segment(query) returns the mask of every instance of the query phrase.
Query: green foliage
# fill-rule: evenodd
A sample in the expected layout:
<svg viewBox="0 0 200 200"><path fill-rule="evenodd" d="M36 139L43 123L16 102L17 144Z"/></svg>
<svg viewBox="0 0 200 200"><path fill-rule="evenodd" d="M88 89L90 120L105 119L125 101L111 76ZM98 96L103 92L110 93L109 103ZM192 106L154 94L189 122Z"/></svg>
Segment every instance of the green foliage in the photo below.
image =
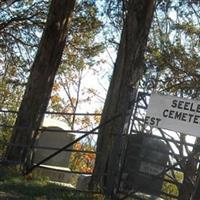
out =
<svg viewBox="0 0 200 200"><path fill-rule="evenodd" d="M164 182L162 190L164 191L162 192L164 192L171 195L178 196L179 194L177 186L168 182ZM174 198L169 197L165 197L165 200L173 200Z"/></svg>
<svg viewBox="0 0 200 200"><path fill-rule="evenodd" d="M168 194L173 195L178 197L179 193L179 189L178 189L177 185L176 185L173 183L167 182L167 180L172 181L173 179L173 181L178 183L179 184L183 182L183 173L175 171L177 172L174 173L174 177L172 178L168 177L170 176L165 176L165 179L166 181L163 182L162 191ZM174 198L169 197L165 197L166 200L173 200Z"/></svg>
<svg viewBox="0 0 200 200"><path fill-rule="evenodd" d="M148 90L154 89L162 93L180 94L192 98L198 97L199 85L199 63L200 59L199 54L199 30L200 32L199 16L196 14L199 13L199 7L192 3L188 4L182 4L180 1L168 2L161 1L155 13L154 19L151 30L145 58L146 58L146 75L141 85Z"/></svg>
<svg viewBox="0 0 200 200"><path fill-rule="evenodd" d="M98 35L102 27L102 22L97 18L98 11L96 5L91 1L81 1L81 3L77 5L75 9L75 13L72 18L71 27L69 31L69 35L63 58L63 63L60 69L60 72L68 73L68 69L70 72L75 71L81 71L87 67L93 66L97 62L93 59L103 50L104 47L102 42L96 39L97 33Z"/></svg>
<svg viewBox="0 0 200 200"><path fill-rule="evenodd" d="M24 1L6 1L9 3L0 3L0 109L9 110L18 110L22 97L29 72L30 66L33 61L36 50L38 46L39 41L46 17L48 4L47 1L33 1L28 0ZM13 126L16 116L17 115L10 114L0 113L0 156L3 152L4 142L7 142L11 134L12 129L5 127L6 126Z"/></svg>
<svg viewBox="0 0 200 200"><path fill-rule="evenodd" d="M0 13L0 57L2 64L2 71L10 68L15 70L16 74L15 78L19 83L26 82L27 73L34 58L35 53L38 46L39 41L42 29L43 29L47 13L47 8L48 4L47 1L43 1L37 0L39 1L17 1L10 5L5 5L0 7L1 12Z"/></svg>
<svg viewBox="0 0 200 200"><path fill-rule="evenodd" d="M18 174L12 169L1 169L0 174L0 198L4 196L9 197L14 197L19 199L28 200L63 200L79 200L83 200L88 199L89 196L93 196L92 194L88 194L75 191L69 188L66 188L66 186L57 185L52 183L49 183L47 179L41 179L41 177L37 177L29 179L28 177L23 177ZM94 199L98 200L102 200L104 199L103 195L95 195Z"/></svg>
<svg viewBox="0 0 200 200"><path fill-rule="evenodd" d="M15 103L15 107L11 107L16 110L17 110L19 106L32 62L33 62L34 58L45 23L48 10L49 1L34 0L30 1L16 1L11 4L0 4L0 61L0 91L2 100L1 99L0 106L7 108L5 104L9 104L9 109L11 109L10 104ZM78 71L78 73L87 67L96 63L94 57L103 50L103 46L102 42L96 41L95 37L100 31L102 25L101 21L97 18L97 13L98 11L96 5L91 1L80 1L76 6L75 13L73 17L71 26L69 29L69 36L66 42L66 46L62 64L60 71L64 77L70 70L68 77L71 77L72 72ZM5 98L7 102L3 101Z"/></svg>

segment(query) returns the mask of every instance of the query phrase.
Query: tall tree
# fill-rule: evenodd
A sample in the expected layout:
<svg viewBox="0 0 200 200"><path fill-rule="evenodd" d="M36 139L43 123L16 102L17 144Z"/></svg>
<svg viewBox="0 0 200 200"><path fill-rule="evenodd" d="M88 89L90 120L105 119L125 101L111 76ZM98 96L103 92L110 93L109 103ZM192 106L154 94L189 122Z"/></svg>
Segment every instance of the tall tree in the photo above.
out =
<svg viewBox="0 0 200 200"><path fill-rule="evenodd" d="M30 70L30 67L33 62L36 53L43 28L44 28L50 1L46 0L37 0L33 1L13 1L9 3L0 4L0 60L1 64L0 69L0 109L18 110L25 88ZM55 88L59 89L58 84L63 86L62 90L67 88L72 92L76 90L73 87L74 85L78 87L83 70L85 72L98 62L94 57L98 55L103 49L103 42L95 39L99 33L102 27L102 23L99 19L97 5L92 1L83 0L77 3L74 10L75 14L68 31L68 38L63 52L62 63L55 79ZM51 98L53 103L48 104L51 110L63 112L69 111L69 102L66 101L66 96L69 94L60 96L60 90L57 90L56 95L54 92ZM15 118L13 114L9 116L9 123L5 121L5 116L0 120L0 124L13 125ZM6 139L10 137L11 130L6 133ZM73 106L71 107L76 107L76 100ZM82 93L82 88L80 88L79 93Z"/></svg>
<svg viewBox="0 0 200 200"><path fill-rule="evenodd" d="M24 91L30 69L31 63L33 63L35 53L38 47L39 41L47 16L47 9L49 5L47 1L42 1L38 0L34 2L32 1L22 1L8 0L0 3L0 110L18 110ZM7 142L11 134L12 130L5 126L13 126L13 125L17 116L11 113L6 113L0 112L0 124L1 128L0 145L0 152L3 154L5 151L5 142Z"/></svg>
<svg viewBox="0 0 200 200"><path fill-rule="evenodd" d="M33 143L35 137L36 131L39 127L41 122L48 103L51 92L53 86L55 75L58 69L61 59L67 36L69 23L70 23L70 16L74 8L75 0L52 0L50 6L46 24L34 62L32 66L31 71L24 96L21 104L13 133L10 140L10 144L21 145L19 146L8 146L6 154L6 159L10 160L19 161L28 164L31 159L31 146ZM21 148L24 144L25 148Z"/></svg>
<svg viewBox="0 0 200 200"><path fill-rule="evenodd" d="M130 101L134 96L134 87L136 87L138 82L144 73L144 53L153 13L155 4L154 0L132 0L128 1L124 1L124 8L123 13L125 13L123 28L120 43L112 77L105 103L102 116L101 123L105 122L119 113L119 117L108 124L100 128L97 144L97 154L93 177L91 183L92 187L101 186L99 187L104 188L107 195L112 195L114 189L119 168L122 141L122 137L127 117L128 111L130 111Z"/></svg>

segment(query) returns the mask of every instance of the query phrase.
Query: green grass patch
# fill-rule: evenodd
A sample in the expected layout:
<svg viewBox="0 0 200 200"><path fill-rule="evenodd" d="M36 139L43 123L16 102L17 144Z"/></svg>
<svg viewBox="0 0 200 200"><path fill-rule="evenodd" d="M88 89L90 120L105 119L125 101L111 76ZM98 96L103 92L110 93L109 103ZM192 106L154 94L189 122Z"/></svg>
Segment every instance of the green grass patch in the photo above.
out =
<svg viewBox="0 0 200 200"><path fill-rule="evenodd" d="M17 170L10 169L6 169L1 167L0 170L0 199L10 199L31 200L86 200L93 199L88 194L75 191L64 186L59 185L51 183L48 182L48 178L34 177L30 176L28 177L24 177L20 175L17 171ZM97 195L94 199L101 200L105 199L101 196Z"/></svg>

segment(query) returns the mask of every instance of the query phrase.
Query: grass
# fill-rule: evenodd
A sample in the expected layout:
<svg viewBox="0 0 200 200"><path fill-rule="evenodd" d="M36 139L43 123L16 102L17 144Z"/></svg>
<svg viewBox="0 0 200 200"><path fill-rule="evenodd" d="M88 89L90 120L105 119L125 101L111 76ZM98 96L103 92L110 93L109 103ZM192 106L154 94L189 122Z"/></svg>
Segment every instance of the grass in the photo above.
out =
<svg viewBox="0 0 200 200"><path fill-rule="evenodd" d="M101 196L92 197L85 193L80 192L69 189L64 186L58 185L51 183L49 183L47 178L35 177L30 176L26 177L21 176L16 170L11 169L7 169L0 166L0 199L5 199L12 200L16 199L23 200L85 200L94 199L101 200L105 199Z"/></svg>

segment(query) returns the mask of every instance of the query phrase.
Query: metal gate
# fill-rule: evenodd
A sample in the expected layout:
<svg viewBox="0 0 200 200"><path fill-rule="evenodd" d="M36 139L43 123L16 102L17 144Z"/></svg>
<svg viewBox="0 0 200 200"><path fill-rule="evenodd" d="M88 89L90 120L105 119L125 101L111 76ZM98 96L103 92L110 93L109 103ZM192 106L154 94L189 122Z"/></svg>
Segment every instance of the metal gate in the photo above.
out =
<svg viewBox="0 0 200 200"><path fill-rule="evenodd" d="M93 171L83 170L74 170L72 169L68 170L64 167L53 167L47 164L49 160L64 152L70 152L78 154L81 156L87 155L89 157L95 157L96 151L95 153L95 148L88 150L83 148L75 149L72 147L82 141L94 136L97 137L99 125L97 124L95 128L94 125L83 129L75 129L77 130L71 129L67 130L57 129L55 130L59 133L66 134L73 133L77 136L72 140L67 142L62 146L61 144L59 147L47 146L43 146L36 144L31 147L33 151L37 150L50 151L47 156L37 160L25 173L26 175L36 169L39 169L55 171L55 173L58 173L58 177L55 179L61 179L68 174L72 174L73 176L86 175L91 175ZM17 111L0 110L0 164L4 164L15 165L17 164L23 166L23 164L20 160L18 161L6 160L4 157L4 153L9 145L19 147L23 150L25 148L30 148L26 145L16 144L11 144L7 136L11 134L13 129L15 128L14 123L18 113ZM95 117L100 117L102 114L92 113L68 113L50 112L46 112L45 115L64 116L71 116L74 118L78 117L81 118L88 117L86 118ZM51 132L55 129L41 127L36 131L41 133L45 131ZM22 129L27 129L27 127L19 127ZM14 119L10 122L9 119ZM95 146L95 140L93 145Z"/></svg>
<svg viewBox="0 0 200 200"><path fill-rule="evenodd" d="M184 200L189 200L192 195L194 200L200 199L195 195L195 191L197 190L199 170L199 142L197 138L179 133L162 129L154 128L145 125L145 117L148 104L151 95L140 91L137 97L133 114L131 120L129 130L127 137L127 144L122 166L118 188L118 195L119 199L126 199L132 197L132 199L156 199L171 200L175 199Z"/></svg>
<svg viewBox="0 0 200 200"><path fill-rule="evenodd" d="M184 200L190 200L184 197L193 195L194 196L193 200L200 200L197 197L198 193L197 186L198 188L199 162L199 142L197 138L190 136L162 129L153 128L146 126L144 122L150 96L149 94L143 92L139 92L134 106L134 110L130 120L128 133L126 136L126 147L120 171L119 182L116 193L118 199L158 199L171 200L175 199ZM71 151L83 153L95 154L95 151L79 151L71 149L69 147L92 134L98 134L99 125L89 131L81 130L59 130L66 133L69 132L74 132L81 135L71 142L60 148L40 147L33 147L36 148L51 149L56 151L31 167L27 173L38 167L48 169L48 167L41 166L43 163L63 151ZM11 115L16 115L18 112L1 110L0 113L1 121L0 128L5 131L11 131L14 127L12 122L9 124L5 119ZM9 144L2 134L1 143L2 149L8 145L15 145L13 144ZM82 174L92 174L92 172L88 173L83 171L71 171L69 172L63 171L65 173ZM76 114L64 113L49 113L51 112L45 114L76 115ZM107 123L116 119L112 118ZM58 169L54 169L61 172L63 170ZM86 114L89 115L94 116L94 114ZM103 126L106 124L102 124L99 126ZM0 160L2 163L5 160ZM78 114L79 115L86 115L84 114ZM23 148L28 148L24 146Z"/></svg>

